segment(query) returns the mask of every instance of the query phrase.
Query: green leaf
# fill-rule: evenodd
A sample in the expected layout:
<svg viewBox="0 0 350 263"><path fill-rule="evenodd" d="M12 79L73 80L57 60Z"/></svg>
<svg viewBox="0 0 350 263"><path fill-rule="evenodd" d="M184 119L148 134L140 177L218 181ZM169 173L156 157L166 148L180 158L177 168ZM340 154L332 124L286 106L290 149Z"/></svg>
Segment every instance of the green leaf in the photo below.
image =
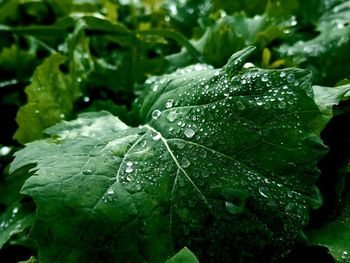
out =
<svg viewBox="0 0 350 263"><path fill-rule="evenodd" d="M166 261L165 263L199 263L199 262L195 255L186 247L182 249L176 254L176 255Z"/></svg>
<svg viewBox="0 0 350 263"><path fill-rule="evenodd" d="M272 17L265 13L262 15L257 15L252 18L248 17L243 13L237 13L230 16L225 16L219 19L207 29L201 38L193 43L194 47L202 54L206 62L217 67L224 65L231 54L240 50L247 46L252 45L258 46L261 50L274 40L287 37L294 25L294 20L289 17L280 21ZM181 53L169 56L168 59L170 63L170 70L180 66L185 66L194 61L190 59L185 51L182 51Z"/></svg>
<svg viewBox="0 0 350 263"><path fill-rule="evenodd" d="M48 58L35 70L32 83L25 89L28 96L28 100L27 104L21 107L17 114L16 120L19 127L14 136L21 144L43 137L43 130L48 127L56 123L67 115L69 115L73 108L73 103L77 94L74 94L74 90L71 90L69 80L60 70L60 65L67 61L65 57L57 53L54 53Z"/></svg>
<svg viewBox="0 0 350 263"><path fill-rule="evenodd" d="M279 54L288 61L288 65L297 65L304 68L308 68L313 71L315 83L322 85L333 85L338 81L343 78L349 77L350 67L347 58L349 54L350 46L350 1L347 0L335 6L331 6L318 20L316 31L317 35L309 40L300 40L291 45L289 44L283 44L279 49Z"/></svg>
<svg viewBox="0 0 350 263"><path fill-rule="evenodd" d="M130 128L108 113L88 113L71 122L63 122L47 130L50 138L33 142L17 153L10 170L14 171L28 164L37 164L31 171L35 173L23 184L22 193L31 196L37 205L37 217L32 233L39 246L39 262L163 262L180 248L187 246L200 258L208 262L230 262L235 261L270 262L279 258L291 249L296 238L307 223L310 209L320 207L321 201L315 182L319 174L316 164L325 152L325 147L313 130L312 123L321 116L312 98L311 77L308 71L298 69L266 70L256 68L242 69L243 64L254 49L250 47L233 55L226 66L219 70L200 64L181 69L171 74L147 80L149 90L140 103L140 114L145 126Z"/></svg>
<svg viewBox="0 0 350 263"><path fill-rule="evenodd" d="M326 246L330 251L332 255L336 260L337 263L346 263L350 261L350 196L348 193L342 202L342 208L337 218L329 222L324 226L319 229L312 230L308 234L309 241L314 244Z"/></svg>
<svg viewBox="0 0 350 263"><path fill-rule="evenodd" d="M32 256L27 260L18 262L21 263L37 263L38 262L36 258L33 256Z"/></svg>
<svg viewBox="0 0 350 263"><path fill-rule="evenodd" d="M27 230L32 226L35 216L33 212L18 202L15 202L12 206L8 207L8 208L0 217L0 248L14 236L19 233L21 233Z"/></svg>
<svg viewBox="0 0 350 263"><path fill-rule="evenodd" d="M342 101L349 99L350 95L350 84L334 87L326 87L314 85L313 88L314 95L316 104L318 105L319 109L323 116L321 123L315 124L315 129L317 129L321 132L333 116L333 106L338 104Z"/></svg>

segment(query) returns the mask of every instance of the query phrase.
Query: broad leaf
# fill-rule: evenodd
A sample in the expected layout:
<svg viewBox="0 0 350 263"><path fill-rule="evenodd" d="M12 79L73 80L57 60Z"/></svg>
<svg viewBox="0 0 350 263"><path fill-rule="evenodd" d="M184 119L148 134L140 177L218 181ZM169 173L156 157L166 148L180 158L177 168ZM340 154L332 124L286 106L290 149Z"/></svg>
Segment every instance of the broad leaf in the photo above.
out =
<svg viewBox="0 0 350 263"><path fill-rule="evenodd" d="M40 262L163 262L178 250L186 246L205 262L234 262L239 261L270 262L282 256L290 250L294 241L308 221L309 210L320 206L320 196L314 184L318 174L316 163L325 154L325 148L311 126L321 115L313 100L309 71L296 69L274 70L262 70L257 68L241 69L253 49L248 48L233 55L226 66L221 69L213 69L209 66L198 64L179 70L172 74L148 80L149 92L143 98L140 111L144 126L133 128L127 126L111 115L103 112L83 114L75 121L61 123L47 130L50 138L30 143L18 153L11 167L12 172L27 164L35 163L34 174L23 184L22 193L31 196L37 205L37 216L32 235L38 241Z"/></svg>

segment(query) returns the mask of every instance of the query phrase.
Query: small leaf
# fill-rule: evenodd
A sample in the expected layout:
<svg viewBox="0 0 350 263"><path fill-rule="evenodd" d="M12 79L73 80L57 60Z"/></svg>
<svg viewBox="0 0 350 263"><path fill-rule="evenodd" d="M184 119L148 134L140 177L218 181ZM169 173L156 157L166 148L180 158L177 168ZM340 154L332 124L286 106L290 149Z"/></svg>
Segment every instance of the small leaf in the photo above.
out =
<svg viewBox="0 0 350 263"><path fill-rule="evenodd" d="M195 255L186 247L181 250L174 256L166 261L165 263L199 263L199 262Z"/></svg>
<svg viewBox="0 0 350 263"><path fill-rule="evenodd" d="M48 58L35 70L32 83L25 89L28 96L28 103L20 108L17 114L16 120L19 127L14 136L19 142L23 144L43 137L43 130L62 119L72 111L75 94L70 89L69 79L61 72L59 66L65 62L66 58L56 52Z"/></svg>
<svg viewBox="0 0 350 263"><path fill-rule="evenodd" d="M310 242L314 244L326 246L330 251L337 263L346 263L350 262L350 196L348 193L342 202L342 208L339 215L336 219L329 222L325 225L319 229L312 230L307 233Z"/></svg>

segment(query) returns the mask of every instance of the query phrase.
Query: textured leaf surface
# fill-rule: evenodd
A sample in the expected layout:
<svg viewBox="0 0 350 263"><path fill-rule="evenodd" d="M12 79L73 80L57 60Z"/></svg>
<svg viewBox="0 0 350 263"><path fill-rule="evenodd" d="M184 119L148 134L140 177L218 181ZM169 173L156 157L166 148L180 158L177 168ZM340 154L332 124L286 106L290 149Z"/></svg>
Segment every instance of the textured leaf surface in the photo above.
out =
<svg viewBox="0 0 350 263"><path fill-rule="evenodd" d="M28 96L28 103L20 108L17 114L16 120L19 127L14 136L19 142L24 143L37 139L42 138L44 129L56 123L72 110L73 106L74 91L70 90L69 82L66 76L60 71L59 66L65 62L65 57L57 53L55 53L45 60L42 65L39 66L34 73L33 80L31 84L25 90Z"/></svg>
<svg viewBox="0 0 350 263"><path fill-rule="evenodd" d="M241 69L253 49L248 48L233 55L226 66L221 69L213 69L209 66L197 64L177 71L172 74L148 80L149 93L142 99L140 113L145 125L139 128L130 128L111 115L103 112L82 115L75 121L62 123L47 130L51 138L31 143L18 153L11 167L12 172L27 164L36 163L35 174L26 181L21 193L32 196L37 205L37 217L33 232L39 245L39 262L104 262L108 261L133 262L163 262L185 245L206 262L231 262L240 261L269 262L286 253L303 226L307 223L310 207L320 207L320 197L314 184L318 174L316 163L325 152L325 148L314 132L312 123L320 117L319 110L313 100L309 72L297 69L273 70L262 70L257 68Z"/></svg>

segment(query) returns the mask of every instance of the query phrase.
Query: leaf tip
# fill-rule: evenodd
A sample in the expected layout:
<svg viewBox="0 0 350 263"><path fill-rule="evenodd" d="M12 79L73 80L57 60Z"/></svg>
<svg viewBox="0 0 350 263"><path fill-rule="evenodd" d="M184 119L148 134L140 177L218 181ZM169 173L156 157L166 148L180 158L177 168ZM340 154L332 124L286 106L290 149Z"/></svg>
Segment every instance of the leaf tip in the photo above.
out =
<svg viewBox="0 0 350 263"><path fill-rule="evenodd" d="M224 67L225 71L230 75L241 68L251 54L255 51L256 47L254 46L249 46L233 54L229 59L227 63Z"/></svg>

